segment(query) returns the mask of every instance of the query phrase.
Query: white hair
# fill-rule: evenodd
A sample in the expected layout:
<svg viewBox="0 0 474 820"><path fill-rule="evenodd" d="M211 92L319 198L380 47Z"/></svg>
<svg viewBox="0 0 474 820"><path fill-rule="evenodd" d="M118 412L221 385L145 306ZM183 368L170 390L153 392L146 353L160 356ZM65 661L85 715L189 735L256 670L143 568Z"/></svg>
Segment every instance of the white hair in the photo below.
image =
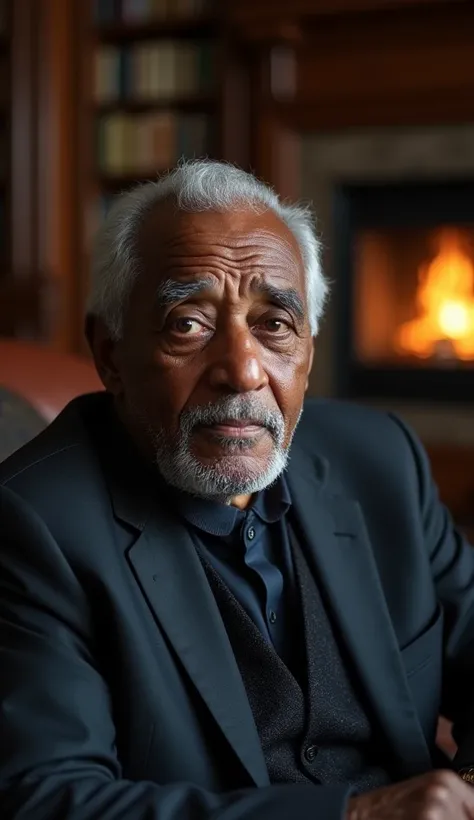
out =
<svg viewBox="0 0 474 820"><path fill-rule="evenodd" d="M155 205L167 199L173 199L179 210L191 212L214 211L226 212L239 207L261 213L268 209L274 212L289 229L297 241L305 269L308 316L312 334L316 336L327 295L328 285L322 271L320 260L320 243L316 234L313 216L309 207L284 203L272 189L252 175L228 163L204 160L184 161L159 179L141 184L117 197L97 234L93 249L91 285L87 306L87 315L101 317L114 340L122 337L125 308L135 280L140 273L141 263L137 247L137 236L146 216Z"/></svg>

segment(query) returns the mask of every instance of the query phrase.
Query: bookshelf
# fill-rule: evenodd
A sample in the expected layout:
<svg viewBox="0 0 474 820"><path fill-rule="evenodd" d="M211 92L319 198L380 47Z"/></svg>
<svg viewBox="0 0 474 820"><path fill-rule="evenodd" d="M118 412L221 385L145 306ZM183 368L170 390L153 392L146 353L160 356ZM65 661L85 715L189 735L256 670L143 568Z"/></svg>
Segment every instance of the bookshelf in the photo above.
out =
<svg viewBox="0 0 474 820"><path fill-rule="evenodd" d="M217 74L218 70L219 22L216 14L212 14L212 3L200 0L93 0L94 39L91 84L93 110L94 172L97 194L94 227L106 212L114 195L136 182L152 178L172 165L181 157L191 158L219 154L217 121L219 110Z"/></svg>

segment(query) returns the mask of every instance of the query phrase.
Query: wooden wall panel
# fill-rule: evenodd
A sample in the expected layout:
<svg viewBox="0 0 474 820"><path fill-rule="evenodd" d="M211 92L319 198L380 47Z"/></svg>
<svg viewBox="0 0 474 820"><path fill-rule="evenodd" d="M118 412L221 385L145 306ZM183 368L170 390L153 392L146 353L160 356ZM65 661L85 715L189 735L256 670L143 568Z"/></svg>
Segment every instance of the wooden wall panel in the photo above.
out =
<svg viewBox="0 0 474 820"><path fill-rule="evenodd" d="M75 97L75 77L77 69L77 42L71 0L40 0L39 40L38 153L38 267L50 282L52 299L50 307L51 318L49 340L58 350L74 349L76 341L77 278L78 274L75 256L76 208L74 181L74 171L77 160L77 105Z"/></svg>
<svg viewBox="0 0 474 820"><path fill-rule="evenodd" d="M12 19L11 141L10 265L0 289L7 306L0 324L0 332L28 338L40 338L65 351L75 347L75 322L77 274L73 252L77 203L72 186L77 158L76 140L77 126L77 109L74 92L77 52L79 48L71 12L73 0L11 0Z"/></svg>
<svg viewBox="0 0 474 820"><path fill-rule="evenodd" d="M370 5L373 10L358 14L354 12L358 4L342 3L338 14L327 14L324 5L297 0L290 4L276 3L270 12L268 0L256 0L235 5L236 30L256 59L258 75L253 83L253 146L252 167L266 179L284 190L298 191L298 181L290 179L291 167L300 175L294 163L286 164L285 151L277 150L283 134L293 134L293 153L302 133L373 126L403 126L470 122L474 120L474 2L394 2L389 6L374 2ZM283 47L293 59L292 81L285 84L285 72L276 83L274 70Z"/></svg>
<svg viewBox="0 0 474 820"><path fill-rule="evenodd" d="M11 269L7 272L8 278L27 277L35 274L37 255L37 218L36 195L37 157L37 41L38 7L33 0L16 0L11 5L12 14L11 25L12 34L11 45L11 174L11 229L10 252Z"/></svg>
<svg viewBox="0 0 474 820"><path fill-rule="evenodd" d="M463 98L467 109L474 115L474 62L472 58L474 46L474 6L460 8L447 14L444 9L431 10L429 21L425 14L406 11L391 15L378 14L364 18L338 18L324 20L309 33L298 53L296 101L316 106L320 103L333 105L342 104L352 107L359 102L374 106L385 99L406 100L410 107L415 102L422 108L426 108L435 95L449 104L450 97Z"/></svg>

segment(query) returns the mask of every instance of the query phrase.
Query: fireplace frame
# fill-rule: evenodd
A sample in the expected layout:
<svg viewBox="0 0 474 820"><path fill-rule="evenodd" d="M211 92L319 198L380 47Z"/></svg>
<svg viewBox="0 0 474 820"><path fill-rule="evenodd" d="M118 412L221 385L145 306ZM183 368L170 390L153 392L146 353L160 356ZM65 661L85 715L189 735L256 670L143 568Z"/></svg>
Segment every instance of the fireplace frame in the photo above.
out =
<svg viewBox="0 0 474 820"><path fill-rule="evenodd" d="M358 361L354 349L354 334L355 237L360 229L382 230L389 228L440 228L444 226L467 227L474 229L474 178L458 180L441 178L403 181L343 182L336 186L334 194L334 223L333 252L335 279L336 351L336 392L339 397L352 399L389 398L418 401L426 400L444 403L474 403L474 364L447 364L443 366L412 366L394 365L372 366Z"/></svg>

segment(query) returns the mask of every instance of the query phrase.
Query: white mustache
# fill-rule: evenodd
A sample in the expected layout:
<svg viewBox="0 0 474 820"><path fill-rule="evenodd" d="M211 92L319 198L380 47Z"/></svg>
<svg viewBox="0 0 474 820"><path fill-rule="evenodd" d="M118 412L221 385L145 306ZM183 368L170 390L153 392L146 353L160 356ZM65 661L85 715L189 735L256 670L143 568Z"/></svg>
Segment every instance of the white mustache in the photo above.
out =
<svg viewBox="0 0 474 820"><path fill-rule="evenodd" d="M254 397L244 397L237 396L225 398L215 403L197 407L184 411L181 417L181 431L188 436L196 426L209 426L221 424L231 421L244 421L267 428L274 438L279 442L283 440L285 427L282 414L278 411L271 410Z"/></svg>

